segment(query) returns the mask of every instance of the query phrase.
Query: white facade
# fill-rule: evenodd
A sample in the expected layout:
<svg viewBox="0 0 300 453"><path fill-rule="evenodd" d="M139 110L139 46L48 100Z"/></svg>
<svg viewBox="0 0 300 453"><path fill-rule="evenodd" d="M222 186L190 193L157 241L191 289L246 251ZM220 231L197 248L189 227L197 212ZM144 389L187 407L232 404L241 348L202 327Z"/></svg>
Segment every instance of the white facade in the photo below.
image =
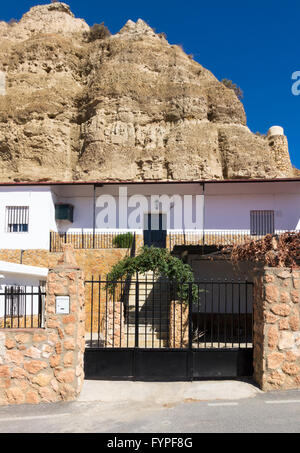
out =
<svg viewBox="0 0 300 453"><path fill-rule="evenodd" d="M170 214L171 220L166 227L168 232L244 232L250 234L250 210L269 210L274 212L275 231L300 231L300 180L266 182L205 182L203 193L203 183L131 184L127 185L105 184L96 188L94 198L94 188L92 184L30 185L0 186L0 249L49 249L50 231L71 233L93 232L95 218L95 232L135 231L142 234L144 213L157 213L160 205L155 202L163 199L159 197L164 196L170 201L169 207L166 204L161 207L163 213L170 213L176 205L176 199L185 197L183 213L176 219L181 221L181 224L174 220L176 218ZM29 206L28 232L7 232L7 206ZM74 205L74 217L72 223L66 221L55 221L55 203ZM99 219L105 219L104 215L108 200L115 199L115 226L108 223L99 225ZM131 220L139 214L140 225L121 220L120 210L129 205L127 213L130 215ZM144 196L148 206L139 206L137 209L136 195ZM119 191L121 187L123 208L121 208ZM97 203L94 211L94 199ZM198 221L196 222L195 213L197 213ZM153 197L154 203L149 202Z"/></svg>
<svg viewBox="0 0 300 453"><path fill-rule="evenodd" d="M0 189L0 249L49 249L49 231L56 228L54 210L54 197L49 186L2 186ZM7 232L7 207L19 207L21 206L29 207L29 219L28 232Z"/></svg>
<svg viewBox="0 0 300 453"><path fill-rule="evenodd" d="M300 181L294 182L263 182L243 183L221 184L207 184L205 192L205 230L249 230L250 218L250 210L273 210L275 217L275 230L300 230Z"/></svg>
<svg viewBox="0 0 300 453"><path fill-rule="evenodd" d="M0 318L3 318L5 314L9 315L9 309L5 312L5 299L10 296L5 295L5 290L10 292L11 288L24 294L24 305L20 314L29 316L38 314L39 310L39 289L45 287L48 272L48 268L43 268L0 261ZM43 309L41 313L45 313Z"/></svg>
<svg viewBox="0 0 300 453"><path fill-rule="evenodd" d="M231 183L205 183L204 207L200 198L197 212L202 213L204 220L204 228L209 231L240 230L250 230L250 210L273 210L275 215L275 230L300 230L300 185L300 181ZM74 204L74 221L72 225L68 224L62 225L60 230L71 232L78 232L82 230L89 231L93 230L93 186L61 186L55 192L60 202ZM181 196L188 195L201 197L203 190L201 184L145 184L127 185L127 193L128 201L133 195L142 194L149 200L150 196L161 195L167 195L171 197L177 194ZM116 205L117 211L117 229L130 230L129 225L118 225L119 210L118 201L119 188L124 186L106 185L96 189L96 199L102 195L108 195L114 197L117 201ZM96 217L100 209L96 207ZM193 230L194 228L182 228L186 230ZM131 213L131 207L127 211ZM177 230L173 226L172 230Z"/></svg>

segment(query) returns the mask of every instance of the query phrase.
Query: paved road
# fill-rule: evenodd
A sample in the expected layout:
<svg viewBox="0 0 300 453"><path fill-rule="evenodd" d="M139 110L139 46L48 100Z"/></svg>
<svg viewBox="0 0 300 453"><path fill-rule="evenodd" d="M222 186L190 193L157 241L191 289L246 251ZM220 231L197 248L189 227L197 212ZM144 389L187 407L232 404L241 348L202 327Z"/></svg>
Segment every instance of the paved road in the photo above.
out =
<svg viewBox="0 0 300 453"><path fill-rule="evenodd" d="M144 403L134 401L130 402L112 403L95 401L52 404L48 405L7 407L0 409L0 433L152 433L265 433L300 433L300 391L284 391L286 392L256 393L253 397L236 400L222 400L196 401L187 399L178 403L152 404L148 401Z"/></svg>

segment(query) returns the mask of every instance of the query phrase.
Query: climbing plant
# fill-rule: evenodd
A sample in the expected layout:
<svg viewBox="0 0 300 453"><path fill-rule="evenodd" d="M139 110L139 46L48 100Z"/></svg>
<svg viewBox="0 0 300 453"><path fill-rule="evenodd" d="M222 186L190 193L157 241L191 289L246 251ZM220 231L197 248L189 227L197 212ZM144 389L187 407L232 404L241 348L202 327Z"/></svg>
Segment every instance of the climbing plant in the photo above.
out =
<svg viewBox="0 0 300 453"><path fill-rule="evenodd" d="M138 273L143 274L152 270L155 276L163 276L169 278L176 288L177 298L185 302L189 301L189 293L191 292L193 301L197 301L197 286L193 284L194 280L194 276L191 268L188 264L184 264L180 259L173 256L170 253L167 249L153 247L143 246L140 251L139 254L133 257L126 257L114 265L107 277L108 281L107 286L112 292L116 285L121 279L134 276Z"/></svg>

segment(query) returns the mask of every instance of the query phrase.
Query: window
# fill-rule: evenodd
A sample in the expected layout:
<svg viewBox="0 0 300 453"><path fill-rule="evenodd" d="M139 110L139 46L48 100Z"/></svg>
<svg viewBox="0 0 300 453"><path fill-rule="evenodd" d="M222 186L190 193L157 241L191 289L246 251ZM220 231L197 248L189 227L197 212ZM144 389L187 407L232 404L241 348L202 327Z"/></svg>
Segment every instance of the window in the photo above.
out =
<svg viewBox="0 0 300 453"><path fill-rule="evenodd" d="M274 234L275 229L274 224L274 211L270 210L256 210L254 211L250 211L250 231L251 235L259 235Z"/></svg>
<svg viewBox="0 0 300 453"><path fill-rule="evenodd" d="M5 296L5 315L8 316L23 316L25 312L25 289L22 287L14 286L10 286L12 287L6 287Z"/></svg>
<svg viewBox="0 0 300 453"><path fill-rule="evenodd" d="M6 231L10 233L13 232L28 232L29 220L29 206L7 206L6 209Z"/></svg>

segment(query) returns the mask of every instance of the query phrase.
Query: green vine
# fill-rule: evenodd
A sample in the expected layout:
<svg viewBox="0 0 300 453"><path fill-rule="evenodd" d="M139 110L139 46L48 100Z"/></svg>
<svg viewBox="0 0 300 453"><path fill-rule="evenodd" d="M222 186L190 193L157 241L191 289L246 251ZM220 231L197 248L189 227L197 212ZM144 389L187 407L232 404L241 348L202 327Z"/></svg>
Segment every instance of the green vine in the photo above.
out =
<svg viewBox="0 0 300 453"><path fill-rule="evenodd" d="M194 276L191 268L188 264L184 264L180 259L173 256L170 253L167 249L143 246L139 254L134 257L126 257L117 263L116 263L107 277L108 281L107 286L112 293L119 280L132 277L138 273L143 274L149 271L153 271L154 275L167 277L174 285L176 287L177 297L180 301L188 302L190 295L190 291L192 294L192 302L197 301L198 294L197 291L197 286L192 284L194 281Z"/></svg>

